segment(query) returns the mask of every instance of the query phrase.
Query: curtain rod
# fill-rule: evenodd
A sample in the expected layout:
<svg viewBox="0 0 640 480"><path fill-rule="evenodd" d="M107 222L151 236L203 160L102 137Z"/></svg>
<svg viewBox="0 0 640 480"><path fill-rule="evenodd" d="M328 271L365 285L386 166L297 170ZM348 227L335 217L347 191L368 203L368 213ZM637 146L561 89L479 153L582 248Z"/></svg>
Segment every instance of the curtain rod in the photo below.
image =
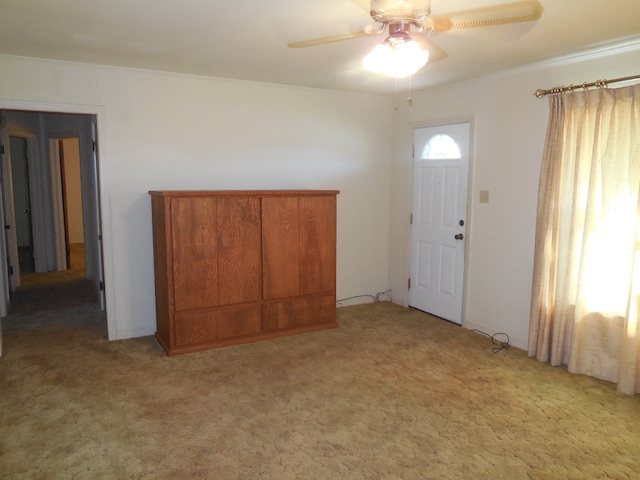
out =
<svg viewBox="0 0 640 480"><path fill-rule="evenodd" d="M548 95L557 95L572 92L578 89L587 89L595 87L600 88L607 88L609 84L614 83L640 79L640 75L635 75L609 80L598 80L594 82L586 83L579 85L560 86L549 89L539 89L534 92L534 94L538 99Z"/></svg>

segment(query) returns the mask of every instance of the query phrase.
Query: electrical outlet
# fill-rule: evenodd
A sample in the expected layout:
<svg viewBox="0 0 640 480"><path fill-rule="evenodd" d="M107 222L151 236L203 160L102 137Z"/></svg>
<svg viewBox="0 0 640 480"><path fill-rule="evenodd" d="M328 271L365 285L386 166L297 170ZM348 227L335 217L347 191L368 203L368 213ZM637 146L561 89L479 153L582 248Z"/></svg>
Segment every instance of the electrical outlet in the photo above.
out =
<svg viewBox="0 0 640 480"><path fill-rule="evenodd" d="M480 203L489 203L489 191L487 190L481 190L480 193L479 199Z"/></svg>

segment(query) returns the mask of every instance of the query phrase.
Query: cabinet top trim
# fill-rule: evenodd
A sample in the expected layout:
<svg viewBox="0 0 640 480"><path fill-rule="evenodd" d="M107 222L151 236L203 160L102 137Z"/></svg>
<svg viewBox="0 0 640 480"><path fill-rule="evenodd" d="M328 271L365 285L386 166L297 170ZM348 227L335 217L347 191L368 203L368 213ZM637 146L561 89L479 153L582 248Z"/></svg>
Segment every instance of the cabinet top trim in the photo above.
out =
<svg viewBox="0 0 640 480"><path fill-rule="evenodd" d="M336 195L341 192L338 190L165 190L163 191L149 191L150 196L156 196L179 197L183 196L187 197L202 196L258 196L262 197L273 196L321 196Z"/></svg>

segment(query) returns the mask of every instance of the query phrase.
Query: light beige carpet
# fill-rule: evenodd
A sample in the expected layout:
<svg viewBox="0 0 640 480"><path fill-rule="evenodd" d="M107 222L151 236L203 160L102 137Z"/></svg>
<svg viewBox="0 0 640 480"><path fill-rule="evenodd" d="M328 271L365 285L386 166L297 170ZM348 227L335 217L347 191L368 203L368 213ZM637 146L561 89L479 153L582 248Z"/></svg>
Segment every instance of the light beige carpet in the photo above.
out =
<svg viewBox="0 0 640 480"><path fill-rule="evenodd" d="M640 479L640 396L623 396L610 384L540 364L513 347L494 355L490 339L413 310L384 302L340 308L338 329L168 358L152 337L107 342L104 316L92 302L91 286L77 280L70 295L62 285L52 295L36 294L4 320L5 357L0 360L0 479L293 479Z"/></svg>

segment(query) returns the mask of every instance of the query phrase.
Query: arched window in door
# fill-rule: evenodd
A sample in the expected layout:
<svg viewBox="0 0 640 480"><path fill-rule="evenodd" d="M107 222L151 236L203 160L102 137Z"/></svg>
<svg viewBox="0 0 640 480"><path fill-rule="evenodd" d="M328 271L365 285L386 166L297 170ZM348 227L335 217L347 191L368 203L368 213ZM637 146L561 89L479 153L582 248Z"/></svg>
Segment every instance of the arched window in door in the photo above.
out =
<svg viewBox="0 0 640 480"><path fill-rule="evenodd" d="M431 137L425 145L421 158L423 160L433 160L456 159L460 159L461 155L460 148L453 138L446 134L440 133Z"/></svg>

